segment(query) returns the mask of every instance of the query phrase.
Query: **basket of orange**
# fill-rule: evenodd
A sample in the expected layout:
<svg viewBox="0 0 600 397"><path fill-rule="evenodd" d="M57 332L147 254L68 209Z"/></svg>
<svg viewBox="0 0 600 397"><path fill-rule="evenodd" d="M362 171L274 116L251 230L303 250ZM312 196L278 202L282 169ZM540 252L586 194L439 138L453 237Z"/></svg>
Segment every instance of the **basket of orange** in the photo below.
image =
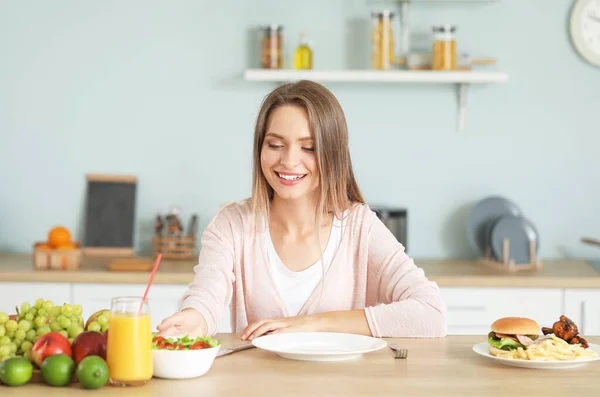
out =
<svg viewBox="0 0 600 397"><path fill-rule="evenodd" d="M72 240L71 233L68 228L61 226L57 226L50 229L47 237L47 241L41 242L36 242L33 247L33 260L35 269L66 270L76 270L80 269L82 252L80 243Z"/></svg>

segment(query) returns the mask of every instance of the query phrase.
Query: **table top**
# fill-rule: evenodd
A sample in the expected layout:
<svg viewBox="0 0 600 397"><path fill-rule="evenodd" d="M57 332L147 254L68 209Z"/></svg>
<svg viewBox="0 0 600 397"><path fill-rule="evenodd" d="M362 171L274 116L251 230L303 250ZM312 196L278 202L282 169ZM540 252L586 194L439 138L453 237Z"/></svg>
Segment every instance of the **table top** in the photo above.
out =
<svg viewBox="0 0 600 397"><path fill-rule="evenodd" d="M581 259L550 260L542 261L542 269L538 271L531 270L509 273L486 266L481 261L465 259L415 259L415 263L424 270L427 277L442 287L513 287L536 288L600 288L600 274L589 261ZM135 272L109 271L106 267L111 258L100 258L84 257L80 270L73 271L53 270L38 270L34 269L31 255L16 253L0 253L0 282L51 282L74 283L119 283L142 284L147 283L149 271ZM186 285L193 281L195 261L163 260L154 280L154 284L173 284Z"/></svg>
<svg viewBox="0 0 600 397"><path fill-rule="evenodd" d="M515 368L503 365L474 353L472 349L475 344L487 341L487 335L477 336L451 336L433 339L387 338L388 343L396 343L409 350L408 358L396 360L392 351L387 348L364 355L357 359L339 362L312 362L284 359L272 353L257 349L246 350L217 358L208 373L201 377L187 380L164 380L154 378L142 387L122 388L107 386L93 392L94 396L186 396L218 397L237 396L297 396L301 395L380 396L418 395L422 397L433 396L471 396L502 397L523 395L528 397L571 396L597 396L599 388L597 379L600 369L600 360L578 368L566 370L542 370ZM2 395L9 389L11 396L41 395L45 396L65 396L89 393L76 384L66 388L49 387L44 384L29 384L19 388L1 389ZM217 336L226 348L243 343L236 334L221 334ZM600 343L600 337L588 337L589 343Z"/></svg>

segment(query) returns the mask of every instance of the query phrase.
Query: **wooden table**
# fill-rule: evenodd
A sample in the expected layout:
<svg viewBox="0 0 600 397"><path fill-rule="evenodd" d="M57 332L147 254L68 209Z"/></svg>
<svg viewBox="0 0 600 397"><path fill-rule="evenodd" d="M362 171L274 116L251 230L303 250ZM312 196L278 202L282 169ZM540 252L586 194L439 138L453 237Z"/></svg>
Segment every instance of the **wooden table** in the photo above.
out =
<svg viewBox="0 0 600 397"><path fill-rule="evenodd" d="M464 396L506 397L523 395L528 397L573 396L598 396L600 388L597 378L600 373L600 361L576 369L566 370L536 370L507 367L475 354L471 349L474 344L487 340L486 336L450 336L442 339L387 339L409 349L408 359L395 359L392 351L386 348L352 361L329 363L306 362L284 359L265 351L252 349L217 358L211 369L204 377L188 380L167 380L153 379L143 387L131 388L119 388L108 386L92 392L81 389L78 385L65 388L50 387L43 384L31 384L18 388L0 387L0 396L45 396L91 395L130 396L168 396L177 397L188 396L211 397L244 396L304 396L308 395L331 396ZM225 347L243 343L236 335L218 335ZM600 337L589 337L589 343L600 343Z"/></svg>

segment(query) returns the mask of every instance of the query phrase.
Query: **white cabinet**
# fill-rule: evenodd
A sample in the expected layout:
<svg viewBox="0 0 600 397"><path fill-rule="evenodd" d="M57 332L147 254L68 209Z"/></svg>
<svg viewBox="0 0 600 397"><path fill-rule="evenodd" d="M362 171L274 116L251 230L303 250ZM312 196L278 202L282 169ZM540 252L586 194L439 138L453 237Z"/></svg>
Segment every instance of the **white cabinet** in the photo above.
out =
<svg viewBox="0 0 600 397"><path fill-rule="evenodd" d="M73 297L73 302L81 304L84 310L84 319L99 310L106 309L110 309L112 298L120 296L143 296L146 286L141 284L90 284L72 283ZM153 284L150 289L148 299L151 317L152 329L156 331L156 326L162 322L162 320L178 311L181 298L187 289L187 285L177 285ZM226 311L222 325L219 329L219 332L231 332L230 318L228 310Z"/></svg>
<svg viewBox="0 0 600 397"><path fill-rule="evenodd" d="M523 288L458 288L442 287L441 293L448 307L448 334L469 334L484 335L489 332L491 323L501 317L515 316L535 319L541 327L550 326L559 318L563 310L563 289Z"/></svg>
<svg viewBox="0 0 600 397"><path fill-rule="evenodd" d="M564 314L577 324L580 334L584 336L600 336L600 290L596 289L565 289L565 307Z"/></svg>
<svg viewBox="0 0 600 397"><path fill-rule="evenodd" d="M2 282L0 285L0 312L4 312L8 314L16 314L15 306L18 306L20 311L21 302L28 301L32 306L39 297L45 300L51 300L54 304L59 305L71 302L71 292L69 283L44 283L22 282Z"/></svg>

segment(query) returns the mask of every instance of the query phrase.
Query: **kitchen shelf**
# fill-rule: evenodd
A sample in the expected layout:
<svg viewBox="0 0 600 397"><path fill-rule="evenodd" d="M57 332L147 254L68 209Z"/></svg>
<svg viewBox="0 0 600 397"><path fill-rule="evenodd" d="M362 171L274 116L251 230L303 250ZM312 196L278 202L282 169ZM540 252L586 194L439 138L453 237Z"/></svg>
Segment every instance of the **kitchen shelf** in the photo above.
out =
<svg viewBox="0 0 600 397"><path fill-rule="evenodd" d="M507 72L454 71L423 71L389 70L384 71L374 70L301 70L279 69L247 69L244 74L245 81L281 83L306 79L317 82L346 83L411 83L434 84L456 84L458 91L458 130L462 131L465 127L466 107L466 98L470 84L503 83L510 79Z"/></svg>

